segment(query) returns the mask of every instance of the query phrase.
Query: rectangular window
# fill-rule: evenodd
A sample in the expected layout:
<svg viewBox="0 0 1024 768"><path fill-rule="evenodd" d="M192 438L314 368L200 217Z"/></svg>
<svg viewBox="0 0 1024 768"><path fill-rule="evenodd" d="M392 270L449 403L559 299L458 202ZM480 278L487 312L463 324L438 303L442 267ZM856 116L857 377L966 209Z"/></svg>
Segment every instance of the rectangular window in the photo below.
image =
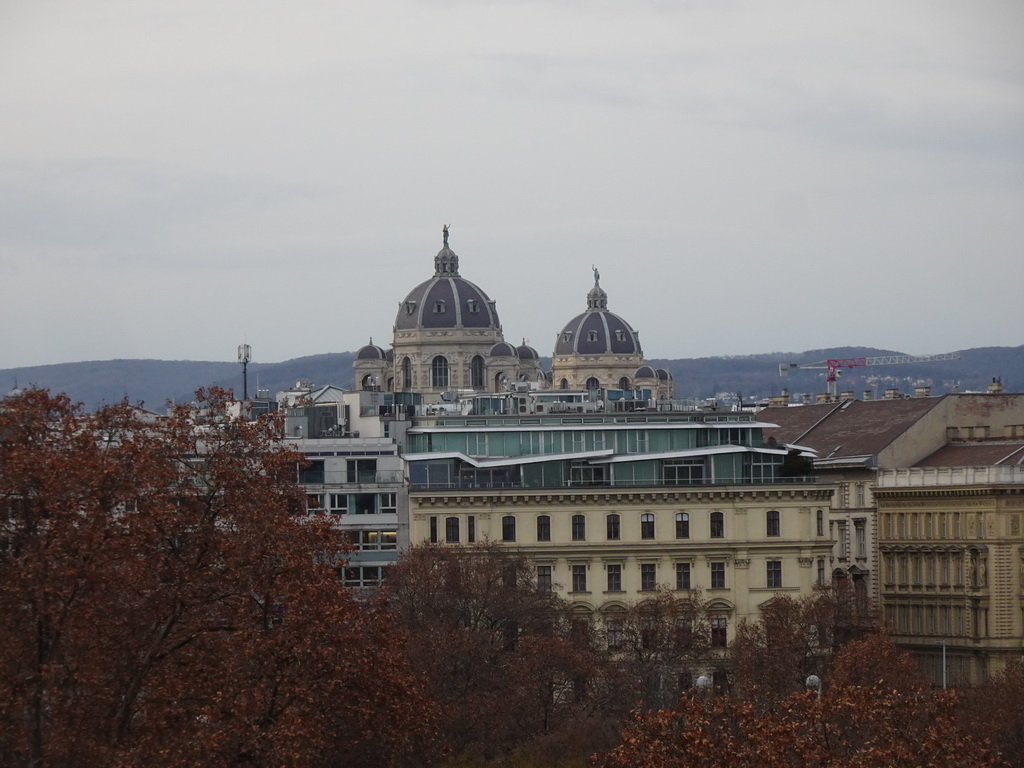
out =
<svg viewBox="0 0 1024 768"><path fill-rule="evenodd" d="M723 617L712 617L710 621L711 627L711 646L715 648L725 648L727 645L727 620Z"/></svg>
<svg viewBox="0 0 1024 768"><path fill-rule="evenodd" d="M817 563L817 584L820 586L825 584L825 562L823 558L818 558Z"/></svg>
<svg viewBox="0 0 1024 768"><path fill-rule="evenodd" d="M711 568L711 589L725 589L725 562L712 562L710 566Z"/></svg>
<svg viewBox="0 0 1024 768"><path fill-rule="evenodd" d="M347 567L343 569L343 582L346 587L366 587L380 585L382 578L382 568L379 566L363 566L361 567Z"/></svg>
<svg viewBox="0 0 1024 768"><path fill-rule="evenodd" d="M298 482L303 485L312 484L324 484L324 472L325 462L321 458L320 460L310 460L306 463L300 464L299 471Z"/></svg>
<svg viewBox="0 0 1024 768"><path fill-rule="evenodd" d="M676 573L676 590L687 590L691 589L691 568L690 563L676 563L675 567Z"/></svg>
<svg viewBox="0 0 1024 768"><path fill-rule="evenodd" d="M548 565L541 566L537 566L537 583L539 591L550 592L552 589L552 567Z"/></svg>
<svg viewBox="0 0 1024 768"><path fill-rule="evenodd" d="M675 518L676 528L675 534L677 539L686 539L690 537L689 526L689 513L677 513Z"/></svg>
<svg viewBox="0 0 1024 768"><path fill-rule="evenodd" d="M573 541L584 541L586 538L586 519L584 515L573 515L571 522L571 535Z"/></svg>
<svg viewBox="0 0 1024 768"><path fill-rule="evenodd" d="M655 539L655 526L654 515L650 513L641 514L641 539Z"/></svg>
<svg viewBox="0 0 1024 768"><path fill-rule="evenodd" d="M397 514L397 495L394 493L382 493L378 495L378 509L381 514Z"/></svg>
<svg viewBox="0 0 1024 768"><path fill-rule="evenodd" d="M331 493L329 496L329 509L332 514L346 514L348 510L348 495L340 493Z"/></svg>
<svg viewBox="0 0 1024 768"><path fill-rule="evenodd" d="M430 543L438 543L438 520L437 516L429 516L429 539Z"/></svg>
<svg viewBox="0 0 1024 768"><path fill-rule="evenodd" d="M572 565L571 569L572 579L572 592L587 592L587 580L586 565Z"/></svg>
<svg viewBox="0 0 1024 768"><path fill-rule="evenodd" d="M370 515L377 513L377 494L367 493L357 493L351 494L350 499L352 505L351 510L353 514Z"/></svg>
<svg viewBox="0 0 1024 768"><path fill-rule="evenodd" d="M704 482L705 470L705 463L703 459L665 460L663 467L664 481L666 485L685 485L700 484Z"/></svg>
<svg viewBox="0 0 1024 768"><path fill-rule="evenodd" d="M771 510L767 512L766 523L766 535L770 537L776 537L780 536L780 513L776 510Z"/></svg>
<svg viewBox="0 0 1024 768"><path fill-rule="evenodd" d="M376 480L376 475L377 459L348 459L346 462L346 468L347 472L346 477L348 483L374 483Z"/></svg>
<svg viewBox="0 0 1024 768"><path fill-rule="evenodd" d="M645 563L640 565L641 571L641 591L652 591L656 589L656 564L649 564Z"/></svg>
<svg viewBox="0 0 1024 768"><path fill-rule="evenodd" d="M550 517L546 515L542 515L537 518L537 541L542 542L547 542L551 540L551 534Z"/></svg>
<svg viewBox="0 0 1024 768"><path fill-rule="evenodd" d="M467 519L467 541L470 543L474 543L476 538L475 533L475 516L470 515Z"/></svg>
<svg viewBox="0 0 1024 768"><path fill-rule="evenodd" d="M607 591L612 592L618 592L622 591L621 571L621 565L617 564L610 564L606 566L607 568Z"/></svg>
<svg viewBox="0 0 1024 768"><path fill-rule="evenodd" d="M724 537L724 515L720 512L713 512L710 516L710 536L713 538L720 538Z"/></svg>
<svg viewBox="0 0 1024 768"><path fill-rule="evenodd" d="M616 514L607 515L606 521L607 531L607 540L620 540L620 517Z"/></svg>
<svg viewBox="0 0 1024 768"><path fill-rule="evenodd" d="M607 646L609 650L614 650L621 649L624 643L624 634L622 621L618 619L610 619L607 623Z"/></svg>
<svg viewBox="0 0 1024 768"><path fill-rule="evenodd" d="M766 583L768 588L773 588L777 589L782 587L782 561L767 561L766 575L767 579Z"/></svg>

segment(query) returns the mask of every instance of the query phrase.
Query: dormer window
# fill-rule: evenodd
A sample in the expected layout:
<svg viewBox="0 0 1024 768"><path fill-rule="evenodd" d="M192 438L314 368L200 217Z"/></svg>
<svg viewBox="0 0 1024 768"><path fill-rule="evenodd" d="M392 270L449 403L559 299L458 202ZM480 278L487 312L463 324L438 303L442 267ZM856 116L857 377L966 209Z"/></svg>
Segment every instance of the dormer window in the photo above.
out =
<svg viewBox="0 0 1024 768"><path fill-rule="evenodd" d="M588 332L588 342L598 342L598 334L596 330L592 330Z"/></svg>
<svg viewBox="0 0 1024 768"><path fill-rule="evenodd" d="M468 299L467 302L468 311L474 314L479 312L479 308L478 303L475 299Z"/></svg>
<svg viewBox="0 0 1024 768"><path fill-rule="evenodd" d="M441 314L445 313L445 300L436 300L434 303L433 312Z"/></svg>
<svg viewBox="0 0 1024 768"><path fill-rule="evenodd" d="M624 332L620 329L619 329L615 331L616 340L619 342L623 342L625 340L624 336Z"/></svg>
<svg viewBox="0 0 1024 768"><path fill-rule="evenodd" d="M572 338L573 332L571 331L565 331L563 334L563 341L568 342L570 342Z"/></svg>
<svg viewBox="0 0 1024 768"><path fill-rule="evenodd" d="M416 301L406 301L405 304L405 310L408 315L414 314L416 309Z"/></svg>

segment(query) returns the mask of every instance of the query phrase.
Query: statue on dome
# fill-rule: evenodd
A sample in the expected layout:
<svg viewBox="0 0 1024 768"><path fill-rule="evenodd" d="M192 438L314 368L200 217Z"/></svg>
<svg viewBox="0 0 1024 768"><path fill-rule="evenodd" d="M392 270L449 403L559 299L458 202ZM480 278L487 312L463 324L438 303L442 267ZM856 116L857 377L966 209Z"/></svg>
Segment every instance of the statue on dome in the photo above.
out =
<svg viewBox="0 0 1024 768"><path fill-rule="evenodd" d="M449 225L445 224L443 227L443 245L446 246L448 245L449 231Z"/></svg>
<svg viewBox="0 0 1024 768"><path fill-rule="evenodd" d="M595 283L599 283L600 276L599 272L596 266L592 265L593 275L594 275Z"/></svg>

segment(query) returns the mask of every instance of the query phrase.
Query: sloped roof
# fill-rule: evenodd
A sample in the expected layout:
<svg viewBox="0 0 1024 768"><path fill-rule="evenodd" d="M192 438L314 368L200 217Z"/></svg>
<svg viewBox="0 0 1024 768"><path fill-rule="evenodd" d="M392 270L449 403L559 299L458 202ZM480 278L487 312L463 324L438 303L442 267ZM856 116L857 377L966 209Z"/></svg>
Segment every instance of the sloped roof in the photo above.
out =
<svg viewBox="0 0 1024 768"><path fill-rule="evenodd" d="M765 430L765 437L774 436L779 442L798 443L816 449L820 460L877 455L943 400L943 396L903 399L863 401L855 400L819 405L765 408L758 413L758 420L774 422L779 425L778 430Z"/></svg>
<svg viewBox="0 0 1024 768"><path fill-rule="evenodd" d="M975 466L1024 465L1024 442L988 442L951 444L944 446L915 464L916 467L952 467Z"/></svg>

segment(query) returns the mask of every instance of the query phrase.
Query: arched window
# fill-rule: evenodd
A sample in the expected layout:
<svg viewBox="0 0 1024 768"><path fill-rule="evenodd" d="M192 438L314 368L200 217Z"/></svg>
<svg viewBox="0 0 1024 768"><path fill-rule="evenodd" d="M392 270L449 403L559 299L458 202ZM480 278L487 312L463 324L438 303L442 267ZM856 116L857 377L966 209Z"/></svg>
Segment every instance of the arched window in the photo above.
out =
<svg viewBox="0 0 1024 768"><path fill-rule="evenodd" d="M542 542L546 542L551 540L551 535L550 516L542 515L537 518L537 541Z"/></svg>
<svg viewBox="0 0 1024 768"><path fill-rule="evenodd" d="M776 510L768 510L766 517L766 535L774 537L780 536L780 513Z"/></svg>
<svg viewBox="0 0 1024 768"><path fill-rule="evenodd" d="M402 362L402 386L403 390L408 391L412 389L412 367L410 357L405 357Z"/></svg>
<svg viewBox="0 0 1024 768"><path fill-rule="evenodd" d="M432 360L431 371L431 386L435 389L442 389L449 387L449 368L447 359L442 356L437 356Z"/></svg>
<svg viewBox="0 0 1024 768"><path fill-rule="evenodd" d="M677 539L685 539L689 538L689 514L681 512L676 514L675 519L675 524L676 530L675 534Z"/></svg>
<svg viewBox="0 0 1024 768"><path fill-rule="evenodd" d="M630 380L626 377L621 377L618 383L618 388L624 390L630 389Z"/></svg>
<svg viewBox="0 0 1024 768"><path fill-rule="evenodd" d="M586 520L583 514L572 515L571 525L572 541L584 541L586 537Z"/></svg>
<svg viewBox="0 0 1024 768"><path fill-rule="evenodd" d="M510 514L502 518L502 540L505 542L514 542L516 539L516 518Z"/></svg>
<svg viewBox="0 0 1024 768"><path fill-rule="evenodd" d="M645 513L641 515L641 539L655 539L655 526L654 515L650 513Z"/></svg>
<svg viewBox="0 0 1024 768"><path fill-rule="evenodd" d="M597 378L593 377L587 379L585 387L588 390L595 390L600 388L600 384Z"/></svg>
<svg viewBox="0 0 1024 768"><path fill-rule="evenodd" d="M818 509L816 512L816 516L817 536L824 536L824 515L822 509Z"/></svg>
<svg viewBox="0 0 1024 768"><path fill-rule="evenodd" d="M459 543L459 519L456 517L447 517L445 523L446 542L451 543Z"/></svg>
<svg viewBox="0 0 1024 768"><path fill-rule="evenodd" d="M472 358L471 365L471 387L478 389L484 388L484 359L478 355Z"/></svg>
<svg viewBox="0 0 1024 768"><path fill-rule="evenodd" d="M567 380L567 379L564 378L560 381L559 388L563 390L567 390L569 388L569 384Z"/></svg>

